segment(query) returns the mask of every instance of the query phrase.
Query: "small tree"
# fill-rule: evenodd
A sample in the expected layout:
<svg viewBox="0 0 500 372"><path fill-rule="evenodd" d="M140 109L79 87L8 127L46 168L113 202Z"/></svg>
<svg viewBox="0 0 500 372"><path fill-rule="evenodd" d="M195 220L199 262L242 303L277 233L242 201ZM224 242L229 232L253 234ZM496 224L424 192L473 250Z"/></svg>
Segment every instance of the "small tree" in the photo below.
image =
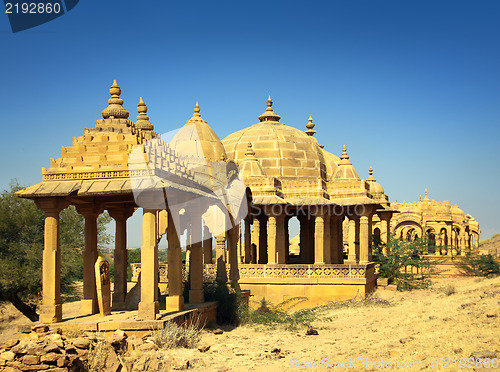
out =
<svg viewBox="0 0 500 372"><path fill-rule="evenodd" d="M0 301L9 301L21 312L32 321L39 320L36 311L37 300L42 286L42 256L44 241L44 212L38 209L33 201L19 198L13 194L22 188L15 181L11 183L10 190L5 190L0 193ZM82 248L84 244L84 219L73 206L61 211L60 218L61 277L61 290L65 293L70 292L73 281L82 279ZM106 225L111 220L107 213L100 216L98 220L98 236L101 244L106 244L110 243L110 237L105 232Z"/></svg>
<svg viewBox="0 0 500 372"><path fill-rule="evenodd" d="M418 238L412 241L405 241L391 236L386 244L380 243L373 246L374 259L378 263L379 277L388 278L390 283L395 283L399 290L407 290L419 288L424 288L429 285L430 267L430 261L422 255L427 244L427 239ZM387 254L382 253L386 250Z"/></svg>

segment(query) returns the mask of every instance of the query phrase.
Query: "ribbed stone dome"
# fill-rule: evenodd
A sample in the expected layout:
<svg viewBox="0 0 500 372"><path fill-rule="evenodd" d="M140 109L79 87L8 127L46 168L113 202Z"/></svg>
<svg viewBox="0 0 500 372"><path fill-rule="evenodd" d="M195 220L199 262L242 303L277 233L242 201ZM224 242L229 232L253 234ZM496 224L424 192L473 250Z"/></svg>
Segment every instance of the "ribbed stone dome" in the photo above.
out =
<svg viewBox="0 0 500 372"><path fill-rule="evenodd" d="M227 158L222 142L210 126L201 118L199 105L197 101L194 111L193 117L186 122L186 123L173 138L170 142L170 146L181 156L184 158L203 160L208 164L222 160Z"/></svg>
<svg viewBox="0 0 500 372"><path fill-rule="evenodd" d="M259 161L265 173L269 177L281 178L285 177L310 178L326 180L326 164L324 152L318 144L317 140L296 128L288 126L278 121L280 117L271 110L272 102L269 98L267 111L258 118L262 121L232 134L222 139L228 158L240 164L245 158L249 143L251 143L255 156Z"/></svg>

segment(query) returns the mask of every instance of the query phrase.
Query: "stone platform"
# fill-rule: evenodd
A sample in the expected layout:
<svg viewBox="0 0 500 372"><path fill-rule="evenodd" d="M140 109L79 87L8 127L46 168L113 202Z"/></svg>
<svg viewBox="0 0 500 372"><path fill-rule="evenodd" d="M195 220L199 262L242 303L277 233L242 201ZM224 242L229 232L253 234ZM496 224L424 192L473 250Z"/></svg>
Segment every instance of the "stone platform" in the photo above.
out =
<svg viewBox="0 0 500 372"><path fill-rule="evenodd" d="M126 332L128 336L134 335L141 337L145 334L152 331L164 328L166 322L174 322L180 325L198 321L201 327L211 321L215 322L217 313L217 302L208 302L200 304L190 305L185 305L185 310L176 312L168 312L164 310L159 313L156 320L138 320L138 311L112 311L111 315L107 316L100 316L99 314L87 315L78 315L80 302L71 303L63 304L63 314L67 314L62 322L47 324L51 329L61 328L63 332L69 331L113 332L117 330L122 330Z"/></svg>

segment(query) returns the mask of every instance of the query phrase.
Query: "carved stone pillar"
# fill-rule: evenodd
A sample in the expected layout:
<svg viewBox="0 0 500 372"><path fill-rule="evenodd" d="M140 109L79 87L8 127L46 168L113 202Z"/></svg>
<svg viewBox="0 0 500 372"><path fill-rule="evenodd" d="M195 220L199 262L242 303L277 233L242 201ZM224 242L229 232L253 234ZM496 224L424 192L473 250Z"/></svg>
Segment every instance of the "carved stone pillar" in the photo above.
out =
<svg viewBox="0 0 500 372"><path fill-rule="evenodd" d="M352 263L350 264L356 263L356 258L357 260L356 253L355 241L356 237L356 223L355 219L351 217L349 220L348 247L348 258L346 263Z"/></svg>
<svg viewBox="0 0 500 372"><path fill-rule="evenodd" d="M158 290L158 260L157 231L157 226L156 211L151 209L143 209L142 239L141 254L141 299L138 310L138 318L144 320L152 320L156 319L156 314L159 313ZM174 224L169 221L167 229Z"/></svg>
<svg viewBox="0 0 500 372"><path fill-rule="evenodd" d="M276 217L272 215L268 217L268 250L268 264L276 264L276 257L277 251L276 253L277 244L276 239L277 241L277 224Z"/></svg>
<svg viewBox="0 0 500 372"><path fill-rule="evenodd" d="M225 256L226 236L227 232L216 236L216 274L217 280L226 283L227 281L227 276L225 260Z"/></svg>
<svg viewBox="0 0 500 372"><path fill-rule="evenodd" d="M372 226L372 219L373 215L371 214L370 214L367 216L368 220L368 262L372 262L373 260L373 254L372 249L373 251L372 243L373 245Z"/></svg>
<svg viewBox="0 0 500 372"><path fill-rule="evenodd" d="M325 264L325 253L324 249L325 237L325 225L324 216L318 214L315 218L314 230L315 238L315 248L314 246L315 259L314 264Z"/></svg>
<svg viewBox="0 0 500 372"><path fill-rule="evenodd" d="M252 263L258 263L259 261L259 256L260 236L260 221L256 216L253 220L253 229L251 238L252 242L252 245L255 245L255 257L252 257Z"/></svg>
<svg viewBox="0 0 500 372"><path fill-rule="evenodd" d="M245 223L244 230L244 263L250 263L251 261L251 245L250 224L250 220L248 217L244 219Z"/></svg>
<svg viewBox="0 0 500 372"><path fill-rule="evenodd" d="M98 257L97 242L97 218L102 211L93 205L89 205L87 206L78 206L77 209L80 214L82 214L85 220L85 245L83 255L83 298L81 301L81 313L85 315L99 313L97 298L97 294L95 272L95 263Z"/></svg>
<svg viewBox="0 0 500 372"><path fill-rule="evenodd" d="M127 232L126 227L127 219L134 213L134 208L125 206L120 208L113 208L108 210L108 212L115 221L115 247L113 256L114 262L114 288L112 302L113 307L123 307L125 304L125 299L127 292Z"/></svg>
<svg viewBox="0 0 500 372"><path fill-rule="evenodd" d="M324 218L324 238L323 247L324 257L324 261L327 265L332 263L331 240L331 218L329 215L325 215Z"/></svg>
<svg viewBox="0 0 500 372"><path fill-rule="evenodd" d="M268 232L267 225L268 217L264 215L259 216L260 222L260 226L258 250L258 264L264 264L268 263L268 249L267 245L268 241Z"/></svg>
<svg viewBox="0 0 500 372"><path fill-rule="evenodd" d="M166 311L178 311L183 310L184 306L183 291L183 272L181 247L178 234L170 211L168 211L168 221L167 234L168 246L167 250L168 260L168 297L166 297Z"/></svg>
<svg viewBox="0 0 500 372"><path fill-rule="evenodd" d="M202 239L202 231L201 218L194 218L190 229L191 235L190 239L191 243L190 272L190 279L189 302L191 304L200 303L204 303L203 280L203 262ZM194 213L195 217L198 213Z"/></svg>
<svg viewBox="0 0 500 372"><path fill-rule="evenodd" d="M330 216L330 248L331 264L337 264L341 263L340 260L340 256L342 251L339 248L339 234L341 233L341 229L339 232L339 221L340 217L336 216Z"/></svg>
<svg viewBox="0 0 500 372"><path fill-rule="evenodd" d="M37 206L45 212L44 243L43 257L42 290L42 304L40 308L40 314L39 321L42 323L53 323L62 321L62 307L60 293L61 252L59 245L59 212L67 206L63 199L55 198L48 198L46 199L36 200Z"/></svg>
<svg viewBox="0 0 500 372"><path fill-rule="evenodd" d="M366 216L362 216L359 218L360 222L359 244L360 246L360 263L368 263L370 259L369 246L369 218Z"/></svg>
<svg viewBox="0 0 500 372"><path fill-rule="evenodd" d="M203 259L204 264L211 264L212 262L212 255L213 257L212 248L212 235L209 230L208 226L204 226L203 229L203 249L204 261Z"/></svg>

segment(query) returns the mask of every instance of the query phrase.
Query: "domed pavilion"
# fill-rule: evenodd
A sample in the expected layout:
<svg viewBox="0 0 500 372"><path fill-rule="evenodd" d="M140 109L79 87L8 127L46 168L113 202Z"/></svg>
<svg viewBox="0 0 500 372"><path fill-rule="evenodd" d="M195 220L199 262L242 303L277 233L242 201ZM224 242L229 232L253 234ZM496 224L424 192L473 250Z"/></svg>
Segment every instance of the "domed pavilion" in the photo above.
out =
<svg viewBox="0 0 500 372"><path fill-rule="evenodd" d="M430 200L425 189L425 197L417 202L409 203L392 203L391 207L398 212L391 221L391 231L395 236L404 240L413 240L420 237L427 236L429 253L433 253L437 255L446 255L450 256L465 255L469 252L478 250L479 239L481 231L478 222L469 214L465 214L456 204L452 206L449 201L437 202L434 200Z"/></svg>
<svg viewBox="0 0 500 372"><path fill-rule="evenodd" d="M216 276L223 281L229 279L233 287L249 290L256 300L264 298L276 303L299 296L322 302L363 296L374 289L376 278L371 251L373 225L377 222L382 241L387 238L393 210L383 189L372 177L361 179L344 147L340 158L329 152L317 142L314 120L310 116L304 131L285 124L273 109L270 96L265 112L258 117L258 122L221 139L201 116L198 103L193 115L169 142L163 141L149 120L146 104L139 99L137 121L131 121L120 97L121 91L115 80L110 89L111 98L94 128L85 128L83 136L74 137L71 146L63 147L61 157L50 162L50 168L42 170L42 182L19 191L17 196L34 200L45 213L45 246L43 256L43 302L40 319L44 322L59 322L62 318L60 287L61 254L58 240L59 212L72 204L85 218L85 246L83 252L83 285L82 314L97 313L96 277L94 268L97 258L97 217L106 209L116 221L113 309L125 309L130 299L126 284L126 221L136 209L143 208L141 263L135 267L135 274L140 273L140 301L137 306L139 319L155 320L159 312L158 281L168 282L168 295L164 303L167 312L184 309L183 288L183 269L189 270L189 304L203 303L203 273ZM158 243L164 234L168 242L168 264L158 263ZM298 228L299 249L290 251L290 226L292 219ZM182 266L180 235L185 236L188 261ZM459 211L451 209L451 218L463 218ZM343 223L350 234L344 238ZM212 254L215 244L215 262Z"/></svg>

